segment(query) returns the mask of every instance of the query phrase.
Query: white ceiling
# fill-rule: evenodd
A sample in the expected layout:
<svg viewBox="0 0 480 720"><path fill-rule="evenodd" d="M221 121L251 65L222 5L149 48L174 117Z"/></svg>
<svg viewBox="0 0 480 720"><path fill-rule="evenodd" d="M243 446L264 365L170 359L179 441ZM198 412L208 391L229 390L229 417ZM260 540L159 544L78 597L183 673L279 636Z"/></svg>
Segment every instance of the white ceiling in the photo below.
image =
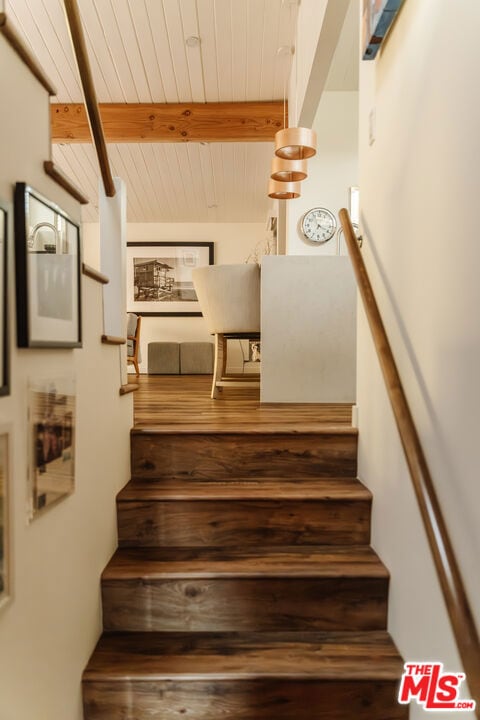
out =
<svg viewBox="0 0 480 720"><path fill-rule="evenodd" d="M291 56L277 52L278 48L293 44L294 8L290 0L79 0L94 80L100 102L214 102L282 99ZM266 187L273 147L271 143L120 144L108 146L114 174L123 178L127 185L129 222L190 222L199 221L240 222L265 221L268 207ZM59 92L52 102L82 102L82 95L63 10L63 0L5 0L6 11L25 38ZM85 221L98 219L97 202L98 167L92 145L54 145L53 158L90 198L91 204L83 209ZM200 37L199 45L189 48L184 41L191 36ZM342 85L339 76L334 83Z"/></svg>

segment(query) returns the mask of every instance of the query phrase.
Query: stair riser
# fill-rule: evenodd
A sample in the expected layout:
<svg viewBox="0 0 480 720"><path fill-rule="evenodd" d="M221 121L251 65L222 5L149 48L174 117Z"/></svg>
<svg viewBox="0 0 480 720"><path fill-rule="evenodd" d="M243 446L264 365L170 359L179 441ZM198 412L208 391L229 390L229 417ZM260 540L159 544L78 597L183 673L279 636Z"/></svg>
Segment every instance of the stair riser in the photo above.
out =
<svg viewBox="0 0 480 720"><path fill-rule="evenodd" d="M351 434L251 434L247 436L240 434L204 434L179 435L142 433L131 435L132 457L132 476L137 479L185 478L196 479L219 479L257 477L356 477L356 465L357 437Z"/></svg>
<svg viewBox="0 0 480 720"><path fill-rule="evenodd" d="M105 580L102 585L104 629L109 631L233 631L304 630L377 630L386 628L388 580L383 578L308 578L300 577L278 578L266 577L252 578L237 578L146 580Z"/></svg>
<svg viewBox="0 0 480 720"><path fill-rule="evenodd" d="M399 705L396 700L397 683L389 681L358 681L340 680L336 681L320 680L299 681L279 680L255 680L231 681L223 680L174 682L170 681L147 682L134 680L126 682L84 682L84 720L113 720L118 717L127 720L177 720L182 717L194 720L225 720L229 718L242 720L408 720L408 707Z"/></svg>
<svg viewBox="0 0 480 720"><path fill-rule="evenodd" d="M323 545L369 544L370 530L370 501L365 501L232 501L176 501L118 502L118 521L119 541L120 547L158 546L197 547L202 546L221 547L251 545Z"/></svg>

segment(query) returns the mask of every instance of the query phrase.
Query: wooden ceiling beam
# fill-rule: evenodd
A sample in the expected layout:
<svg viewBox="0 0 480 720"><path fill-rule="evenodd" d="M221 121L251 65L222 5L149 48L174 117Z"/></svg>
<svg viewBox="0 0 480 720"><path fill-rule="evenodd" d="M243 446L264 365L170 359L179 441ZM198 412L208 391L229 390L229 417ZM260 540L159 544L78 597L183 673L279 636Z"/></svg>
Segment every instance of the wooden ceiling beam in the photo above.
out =
<svg viewBox="0 0 480 720"><path fill-rule="evenodd" d="M267 102L156 104L100 104L100 113L106 141L111 143L204 142L249 142L273 140L275 133L283 127L283 101ZM52 143L90 143L91 137L84 104L51 104Z"/></svg>

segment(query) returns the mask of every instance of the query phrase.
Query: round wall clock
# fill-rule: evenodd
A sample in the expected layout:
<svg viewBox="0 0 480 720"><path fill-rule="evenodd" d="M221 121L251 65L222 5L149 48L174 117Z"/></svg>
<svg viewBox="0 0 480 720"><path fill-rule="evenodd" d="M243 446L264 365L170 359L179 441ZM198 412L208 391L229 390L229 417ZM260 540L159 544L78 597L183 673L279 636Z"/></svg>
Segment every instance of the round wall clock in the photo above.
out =
<svg viewBox="0 0 480 720"><path fill-rule="evenodd" d="M328 242L334 235L336 230L337 224L335 217L332 212L325 208L317 207L306 212L302 220L301 228L304 236L308 241L317 244L322 244Z"/></svg>

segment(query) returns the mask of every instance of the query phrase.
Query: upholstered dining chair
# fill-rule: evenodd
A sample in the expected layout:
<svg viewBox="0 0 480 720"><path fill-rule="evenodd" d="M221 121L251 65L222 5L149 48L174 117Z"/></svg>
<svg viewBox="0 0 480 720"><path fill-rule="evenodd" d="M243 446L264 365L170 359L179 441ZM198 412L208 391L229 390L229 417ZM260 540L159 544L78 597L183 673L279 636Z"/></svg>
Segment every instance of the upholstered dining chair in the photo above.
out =
<svg viewBox="0 0 480 720"><path fill-rule="evenodd" d="M139 375L139 363L141 362L140 341L141 317L133 313L127 313L127 365L132 364L134 365L137 378Z"/></svg>
<svg viewBox="0 0 480 720"><path fill-rule="evenodd" d="M227 376L227 351L229 339L260 339L260 267L256 264L242 264L240 265L214 265L197 268L192 271L193 281L201 309L209 332L215 336L215 358L211 397L217 398L223 387L246 387L259 386L259 380L253 380L248 376Z"/></svg>

